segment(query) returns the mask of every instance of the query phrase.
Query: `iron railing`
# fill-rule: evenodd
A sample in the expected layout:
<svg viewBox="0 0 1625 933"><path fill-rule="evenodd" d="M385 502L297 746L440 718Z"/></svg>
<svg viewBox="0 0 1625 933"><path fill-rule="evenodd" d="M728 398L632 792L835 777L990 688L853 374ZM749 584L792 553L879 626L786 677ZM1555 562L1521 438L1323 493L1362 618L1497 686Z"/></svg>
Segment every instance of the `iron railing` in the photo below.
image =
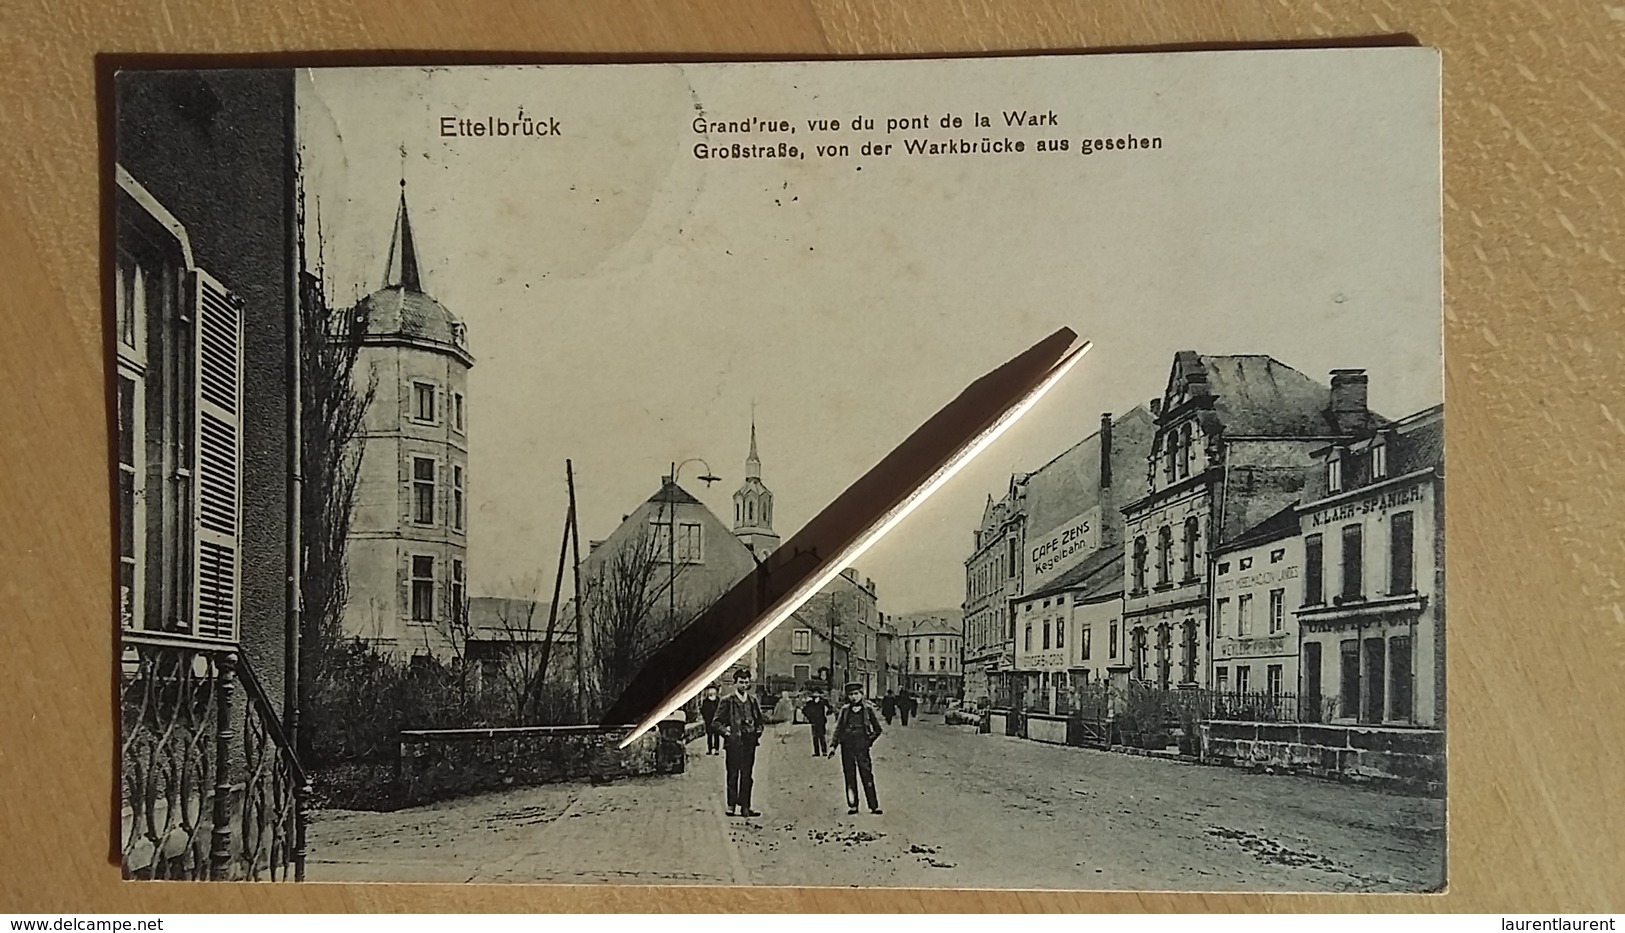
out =
<svg viewBox="0 0 1625 933"><path fill-rule="evenodd" d="M121 641L121 734L122 860L126 878L150 879L302 880L305 776L264 689L236 645L186 636L125 630Z"/></svg>
<svg viewBox="0 0 1625 933"><path fill-rule="evenodd" d="M1220 691L1190 687L1162 688L1150 683L1131 682L1123 706L1132 711L1132 716L1149 726L1159 720L1168 726L1185 725L1204 720L1310 724L1331 722L1339 713L1337 697L1282 692Z"/></svg>

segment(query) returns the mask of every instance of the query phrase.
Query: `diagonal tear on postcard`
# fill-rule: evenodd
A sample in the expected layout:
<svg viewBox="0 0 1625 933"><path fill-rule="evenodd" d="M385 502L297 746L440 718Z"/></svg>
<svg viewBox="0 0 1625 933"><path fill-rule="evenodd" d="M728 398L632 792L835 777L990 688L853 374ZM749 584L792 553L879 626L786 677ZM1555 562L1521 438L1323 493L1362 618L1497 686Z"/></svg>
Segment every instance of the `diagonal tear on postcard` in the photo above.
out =
<svg viewBox="0 0 1625 933"><path fill-rule="evenodd" d="M1431 49L1389 48L892 61L120 71L116 77L110 325L116 357L122 863L126 877L287 881L500 881L1236 891L1437 891L1445 885L1445 711L1439 59ZM971 381L1063 326L1095 345L1080 369L693 703L626 748L600 719L652 656Z"/></svg>

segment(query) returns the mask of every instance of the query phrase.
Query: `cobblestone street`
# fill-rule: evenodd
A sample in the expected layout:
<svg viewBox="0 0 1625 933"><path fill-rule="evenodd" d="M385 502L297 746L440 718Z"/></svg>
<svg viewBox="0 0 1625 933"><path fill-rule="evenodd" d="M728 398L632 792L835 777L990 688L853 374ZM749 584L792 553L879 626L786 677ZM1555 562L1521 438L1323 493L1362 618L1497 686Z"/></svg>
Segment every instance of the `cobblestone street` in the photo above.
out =
<svg viewBox="0 0 1625 933"><path fill-rule="evenodd" d="M310 880L635 882L769 885L1322 891L1412 891L1436 888L1443 882L1443 801L1402 796L1302 777L1265 775L1044 744L949 726L934 717L888 728L873 750L883 814L847 816L838 759L813 759L806 726L771 726L758 755L754 806L764 814L748 821L723 815L723 761L691 743L688 771L680 776L526 788L392 813L326 811L315 815L310 831Z"/></svg>

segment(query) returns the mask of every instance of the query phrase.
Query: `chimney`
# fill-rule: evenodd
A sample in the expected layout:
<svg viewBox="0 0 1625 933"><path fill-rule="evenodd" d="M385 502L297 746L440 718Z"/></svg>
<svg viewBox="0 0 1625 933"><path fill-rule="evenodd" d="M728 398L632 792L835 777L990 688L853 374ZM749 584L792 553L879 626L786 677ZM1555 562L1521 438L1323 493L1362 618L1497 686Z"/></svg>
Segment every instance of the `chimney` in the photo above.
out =
<svg viewBox="0 0 1625 933"><path fill-rule="evenodd" d="M1331 409L1339 431L1343 432L1366 425L1368 419L1367 388L1368 378L1364 369L1337 369L1331 371Z"/></svg>
<svg viewBox="0 0 1625 933"><path fill-rule="evenodd" d="M1113 454L1112 437L1112 416L1110 412L1101 414L1099 454L1100 459L1099 482L1101 488L1105 489L1111 487L1112 477L1111 467Z"/></svg>

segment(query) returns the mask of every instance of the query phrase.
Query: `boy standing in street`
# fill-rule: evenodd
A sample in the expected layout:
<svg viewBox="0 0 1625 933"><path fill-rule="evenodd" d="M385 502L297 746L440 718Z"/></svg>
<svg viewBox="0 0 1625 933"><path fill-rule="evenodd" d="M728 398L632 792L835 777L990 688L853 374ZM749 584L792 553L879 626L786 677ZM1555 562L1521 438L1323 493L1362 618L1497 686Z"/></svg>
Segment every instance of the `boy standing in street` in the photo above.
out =
<svg viewBox="0 0 1625 933"><path fill-rule="evenodd" d="M822 688L814 687L811 699L803 706L802 711L811 727L814 757L821 757L828 753L828 739L827 735L828 717L832 710L828 702L824 697Z"/></svg>
<svg viewBox="0 0 1625 933"><path fill-rule="evenodd" d="M862 684L854 682L846 685L846 701L839 710L835 729L834 742L841 753L849 815L858 813L860 779L866 801L872 814L881 814L873 776L870 748L882 731L875 707L866 701Z"/></svg>
<svg viewBox="0 0 1625 933"><path fill-rule="evenodd" d="M728 815L733 816L737 807L739 816L753 817L762 815L751 808L754 761L765 719L758 700L750 692L752 676L748 670L740 669L733 677L734 692L720 700L716 721L723 737L727 786Z"/></svg>
<svg viewBox="0 0 1625 933"><path fill-rule="evenodd" d="M707 743L707 755L714 755L719 753L721 746L721 739L720 732L717 726L717 711L720 704L718 689L714 686L706 688L704 696L700 704L700 709L705 728Z"/></svg>

